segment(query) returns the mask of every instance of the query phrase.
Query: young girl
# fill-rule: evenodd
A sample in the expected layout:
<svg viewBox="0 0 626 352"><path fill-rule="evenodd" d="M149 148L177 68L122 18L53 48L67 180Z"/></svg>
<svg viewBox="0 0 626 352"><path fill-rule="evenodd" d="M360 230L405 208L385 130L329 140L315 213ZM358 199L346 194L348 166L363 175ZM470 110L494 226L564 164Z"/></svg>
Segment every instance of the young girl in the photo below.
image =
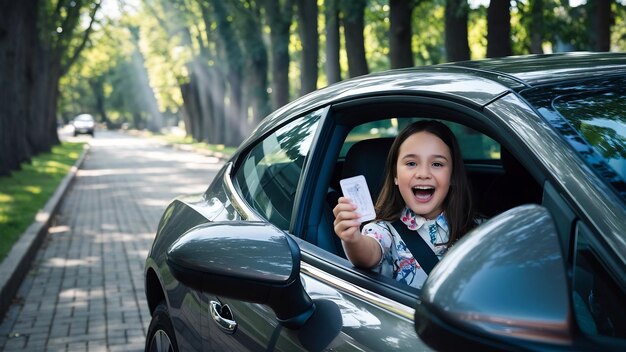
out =
<svg viewBox="0 0 626 352"><path fill-rule="evenodd" d="M384 184L375 206L377 219L367 224L359 234L359 214L355 211L356 207L348 198L341 197L333 212L335 216L334 231L341 239L348 258L356 267L375 269L382 274L419 289L428 276L420 265L420 258L414 258L400 236L391 224L398 219L416 235L421 237L440 259L449 247L476 224L473 212L469 187L463 162L457 141L451 130L441 122L429 120L415 122L403 129L393 142L387 160Z"/></svg>

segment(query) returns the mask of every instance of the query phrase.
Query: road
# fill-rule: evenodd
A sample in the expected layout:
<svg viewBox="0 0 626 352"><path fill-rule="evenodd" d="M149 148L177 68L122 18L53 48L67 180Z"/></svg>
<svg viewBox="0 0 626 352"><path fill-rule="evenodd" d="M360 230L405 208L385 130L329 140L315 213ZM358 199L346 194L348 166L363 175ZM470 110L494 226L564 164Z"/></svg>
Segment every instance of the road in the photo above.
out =
<svg viewBox="0 0 626 352"><path fill-rule="evenodd" d="M95 138L80 136L75 138L90 142L90 150L70 189L64 198L59 214L36 257L30 272L22 284L12 306L0 325L0 351L143 351L150 318L144 294L143 266L160 217L166 205L176 196L203 192L221 165L219 159L161 146L147 139L131 137L117 132L97 131Z"/></svg>

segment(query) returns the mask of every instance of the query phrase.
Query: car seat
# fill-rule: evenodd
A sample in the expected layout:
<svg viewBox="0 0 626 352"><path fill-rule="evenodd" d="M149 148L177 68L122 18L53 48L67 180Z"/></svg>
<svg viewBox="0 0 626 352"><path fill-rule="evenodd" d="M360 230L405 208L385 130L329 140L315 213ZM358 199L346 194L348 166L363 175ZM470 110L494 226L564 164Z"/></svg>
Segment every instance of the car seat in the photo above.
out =
<svg viewBox="0 0 626 352"><path fill-rule="evenodd" d="M383 184L385 172L385 166L388 154L394 139L392 138L377 138L373 139L362 140L356 143L348 150L342 171L342 178L346 178L359 175L363 175L367 182L369 191L373 201L375 203Z"/></svg>
<svg viewBox="0 0 626 352"><path fill-rule="evenodd" d="M348 151L346 155L341 173L341 179L359 175L363 175L365 177L372 200L375 203L383 184L385 167L387 156L394 139L392 138L378 138L363 140L355 143ZM339 237L334 234L334 230L331 229L330 233L320 230L318 240L318 246L332 252L345 258L345 254ZM329 209L327 212L332 220L329 221L332 227L334 217L332 210L336 205L341 194L341 190L329 189L326 199Z"/></svg>

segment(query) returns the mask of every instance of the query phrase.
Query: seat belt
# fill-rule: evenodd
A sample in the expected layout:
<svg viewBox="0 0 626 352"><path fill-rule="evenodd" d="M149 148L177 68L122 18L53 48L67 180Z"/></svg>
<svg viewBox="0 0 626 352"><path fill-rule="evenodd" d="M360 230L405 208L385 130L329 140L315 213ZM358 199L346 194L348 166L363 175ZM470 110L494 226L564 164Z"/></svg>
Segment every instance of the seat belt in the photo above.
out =
<svg viewBox="0 0 626 352"><path fill-rule="evenodd" d="M434 266L438 263L439 259L430 247L418 233L407 228L405 224L399 220L397 220L391 223L392 225L400 235L402 239L413 256L418 262L427 275L429 275Z"/></svg>

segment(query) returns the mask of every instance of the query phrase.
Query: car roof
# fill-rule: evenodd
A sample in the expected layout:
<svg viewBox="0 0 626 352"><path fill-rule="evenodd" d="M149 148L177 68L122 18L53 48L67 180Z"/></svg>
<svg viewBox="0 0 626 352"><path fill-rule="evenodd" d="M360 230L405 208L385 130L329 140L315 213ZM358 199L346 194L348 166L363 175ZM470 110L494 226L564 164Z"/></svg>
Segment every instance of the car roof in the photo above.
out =
<svg viewBox="0 0 626 352"><path fill-rule="evenodd" d="M450 63L439 65L455 67L462 69L475 70L477 74L499 81L515 90L522 88L573 80L602 76L608 73L626 73L626 53L615 53L571 52L554 54L517 56ZM517 82L512 85L506 82Z"/></svg>
<svg viewBox="0 0 626 352"><path fill-rule="evenodd" d="M387 95L417 94L434 97L445 95L447 99L484 106L498 97L511 91L517 91L542 84L551 84L561 81L574 80L616 73L626 73L626 53L605 53L575 52L569 53L518 56L448 63L443 64L382 71L345 80L317 90L291 102L278 109L264 119L254 132L243 144L249 144L257 134L264 134L282 122L305 112L315 110L325 105L363 97Z"/></svg>

